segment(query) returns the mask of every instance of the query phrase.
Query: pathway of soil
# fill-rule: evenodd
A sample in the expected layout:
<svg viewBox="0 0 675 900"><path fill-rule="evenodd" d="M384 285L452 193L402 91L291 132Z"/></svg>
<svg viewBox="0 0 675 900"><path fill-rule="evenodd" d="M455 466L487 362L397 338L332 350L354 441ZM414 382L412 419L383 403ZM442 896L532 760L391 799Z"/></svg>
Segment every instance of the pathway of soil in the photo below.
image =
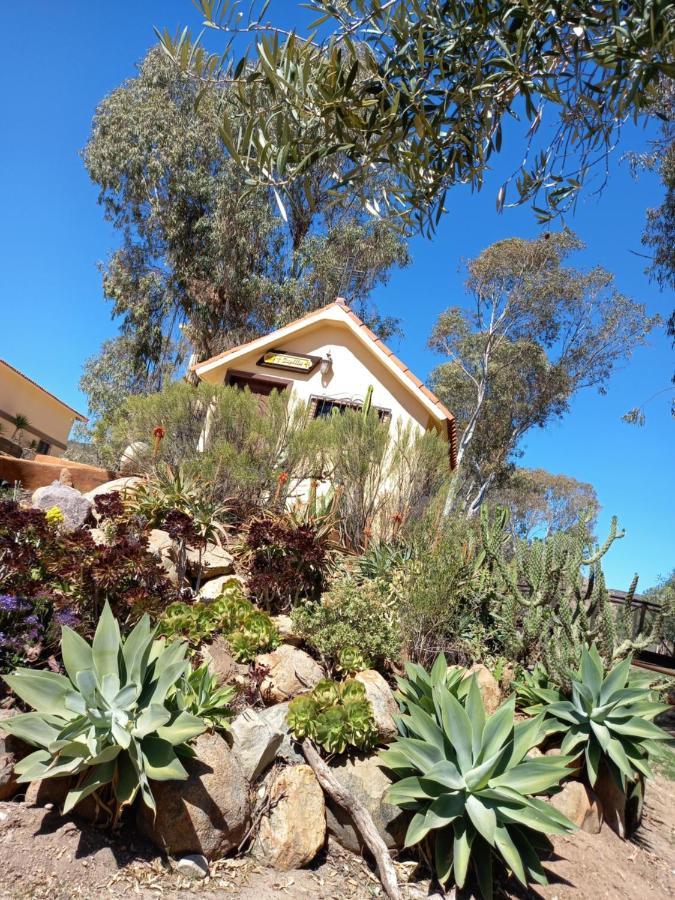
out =
<svg viewBox="0 0 675 900"><path fill-rule="evenodd" d="M382 896L376 876L363 861L331 844L312 869L283 873L263 868L247 858L223 860L213 866L211 877L199 882L190 882L134 836L123 834L112 843L101 830L78 824L53 812L14 802L0 803L0 898L15 900L60 900L132 897L149 898L185 898L249 900L364 900ZM633 840L623 843L605 826L599 836L580 833L556 840L556 855L546 863L552 884L535 892L512 894L521 898L612 900L664 900L675 896L675 783L660 778L649 784L644 820ZM429 881L415 882L412 863L398 865L400 879L413 878L403 889L408 898L418 900L429 895Z"/></svg>

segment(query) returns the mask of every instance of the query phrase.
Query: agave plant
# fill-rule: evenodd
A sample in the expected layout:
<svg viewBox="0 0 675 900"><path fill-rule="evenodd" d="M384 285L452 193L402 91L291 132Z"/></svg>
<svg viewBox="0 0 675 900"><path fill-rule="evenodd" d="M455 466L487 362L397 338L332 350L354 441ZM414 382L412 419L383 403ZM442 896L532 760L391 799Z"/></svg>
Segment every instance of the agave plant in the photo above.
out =
<svg viewBox="0 0 675 900"><path fill-rule="evenodd" d="M470 680L465 669L458 666L448 666L444 655L439 653L429 673L421 664L408 662L405 665L406 678L396 677L398 689L395 696L403 712L418 707L433 715L435 708L435 704L433 696L433 688L442 684L452 695L461 700L466 697L470 684Z"/></svg>
<svg viewBox="0 0 675 900"><path fill-rule="evenodd" d="M577 676L572 682L572 699L553 702L546 707L546 715L557 722L556 730L565 732L561 747L562 753L584 754L588 778L591 785L596 784L601 764L605 763L623 791L627 790L627 782L639 781L639 776L654 777L647 763L653 741L668 740L670 736L651 721L658 713L669 709L667 705L655 701L645 678L633 678L630 671L632 656L627 657L606 674L597 648L594 644L590 649L584 648Z"/></svg>
<svg viewBox="0 0 675 900"><path fill-rule="evenodd" d="M492 897L493 862L505 865L522 884L547 882L538 854L552 847L546 835L569 832L574 826L550 805L534 795L553 790L570 771L566 768L570 758L559 756L527 757L530 750L541 740L541 716L514 724L515 699L511 698L488 717L474 675L470 679L464 707L445 683L443 664L437 662L432 669L431 712L425 703L407 699L409 691L398 701L404 711L397 719L400 735L379 757L384 765L400 780L388 789L388 801L414 813L406 835L405 846L416 845L433 833L432 853L437 877L445 885L452 877L458 886L463 888L471 866L483 897Z"/></svg>
<svg viewBox="0 0 675 900"><path fill-rule="evenodd" d="M67 795L64 807L65 813L93 792L109 793L112 797L113 815L116 820L123 807L133 802L139 790L146 805L156 810L149 780L182 780L188 777L178 755L190 755L186 743L204 731L204 720L183 709L176 701L177 686L189 669L186 643L157 641L148 616L142 618L124 641L118 624L106 602L91 645L69 627L62 628L61 650L66 675L20 668L4 679L17 696L35 710L3 721L2 729L39 748L14 767L21 783L53 777L76 777L76 782Z"/></svg>

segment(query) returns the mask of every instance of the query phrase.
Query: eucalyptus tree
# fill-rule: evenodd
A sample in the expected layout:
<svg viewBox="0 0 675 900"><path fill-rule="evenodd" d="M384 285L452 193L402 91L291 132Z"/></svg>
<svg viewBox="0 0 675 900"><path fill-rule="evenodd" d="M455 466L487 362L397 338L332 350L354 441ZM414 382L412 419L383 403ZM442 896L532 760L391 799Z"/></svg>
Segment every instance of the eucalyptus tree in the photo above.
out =
<svg viewBox="0 0 675 900"><path fill-rule="evenodd" d="M497 192L497 206L532 200L542 220L572 204L580 188L612 148L624 120L641 115L648 90L660 75L675 76L675 2L671 0L604 0L532 0L528 3L454 0L310 0L302 6L317 16L305 35L282 28L268 10L270 0L253 0L248 16L237 0L194 0L209 34L220 32L226 46L214 54L186 28L173 37L166 31L160 36L168 55L200 84L204 95L223 82L234 87L237 101L213 122L230 154L240 161L253 183L273 187L282 204L301 175L306 196L312 196L313 186L303 175L320 159L329 162L335 195L358 188L363 204L376 215L387 209L418 226L432 228L443 210L448 190L461 183L480 189L493 155L512 144L522 161ZM263 106L256 103L250 85L264 86L270 101ZM373 190L373 170L393 173L393 179ZM239 56L241 33L250 37L248 51Z"/></svg>
<svg viewBox="0 0 675 900"><path fill-rule="evenodd" d="M446 513L460 506L473 515L491 487L506 472L518 454L522 437L535 426L542 427L565 414L574 395L583 388L596 387L602 394L615 367L626 361L661 319L647 315L645 307L617 291L611 274L598 266L586 271L563 265L570 254L584 247L575 235L567 230L528 240L514 238L496 242L467 264L469 306L450 308L441 314L431 334L430 347L448 358L432 372L432 387L454 412L458 427L457 467L446 505Z"/></svg>
<svg viewBox="0 0 675 900"><path fill-rule="evenodd" d="M146 389L155 388L193 352L199 360L275 328L343 293L378 331L385 334L397 325L394 320L375 315L367 303L372 287L386 280L391 267L409 263L404 236L385 220L373 221L347 192L337 202L325 191L328 163L319 161L304 171L303 181L311 185L311 204L299 182L288 185L285 223L279 216L272 190L247 184L241 168L224 149L212 122L232 107L232 89L222 85L202 98L194 81L184 76L157 47L144 58L137 74L108 95L97 108L90 137L83 154L86 167L99 192L99 201L122 240L103 269L103 288L121 325L124 342L104 347L102 356L89 362L85 375L94 403L104 394L111 377L105 370L108 359L125 367L124 379L132 394L140 379ZM265 87L251 86L251 102L266 105ZM120 373L111 378L119 384Z"/></svg>

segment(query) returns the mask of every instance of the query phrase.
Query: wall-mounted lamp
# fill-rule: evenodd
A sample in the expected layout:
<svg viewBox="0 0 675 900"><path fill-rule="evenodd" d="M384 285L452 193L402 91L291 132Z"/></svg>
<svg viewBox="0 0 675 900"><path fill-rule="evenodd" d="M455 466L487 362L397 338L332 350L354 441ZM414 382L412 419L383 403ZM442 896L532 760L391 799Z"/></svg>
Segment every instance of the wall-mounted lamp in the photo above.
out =
<svg viewBox="0 0 675 900"><path fill-rule="evenodd" d="M321 375L325 378L329 377L332 374L333 364L332 356L330 351L328 351L325 357L321 359L320 367Z"/></svg>

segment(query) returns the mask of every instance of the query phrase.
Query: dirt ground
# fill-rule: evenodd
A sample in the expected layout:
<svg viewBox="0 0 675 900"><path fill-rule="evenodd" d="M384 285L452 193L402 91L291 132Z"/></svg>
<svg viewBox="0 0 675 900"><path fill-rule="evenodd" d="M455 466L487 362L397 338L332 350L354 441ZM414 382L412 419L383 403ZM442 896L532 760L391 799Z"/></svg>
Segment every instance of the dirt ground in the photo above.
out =
<svg viewBox="0 0 675 900"><path fill-rule="evenodd" d="M143 898L235 898L239 900L368 900L382 896L377 878L363 861L331 844L312 869L282 873L263 868L247 858L223 860L213 865L210 878L193 883L172 869L169 864L134 836L123 833L113 844L100 829L79 825L50 811L13 802L0 803L0 898L48 900L133 896ZM556 840L556 854L546 864L552 884L535 892L513 891L511 897L553 900L568 898L664 900L675 896L675 783L660 778L649 784L643 824L630 842L622 842L605 826L599 836L580 833ZM398 869L404 891L409 900L419 900L430 895L429 881L415 881L414 863L400 863Z"/></svg>

